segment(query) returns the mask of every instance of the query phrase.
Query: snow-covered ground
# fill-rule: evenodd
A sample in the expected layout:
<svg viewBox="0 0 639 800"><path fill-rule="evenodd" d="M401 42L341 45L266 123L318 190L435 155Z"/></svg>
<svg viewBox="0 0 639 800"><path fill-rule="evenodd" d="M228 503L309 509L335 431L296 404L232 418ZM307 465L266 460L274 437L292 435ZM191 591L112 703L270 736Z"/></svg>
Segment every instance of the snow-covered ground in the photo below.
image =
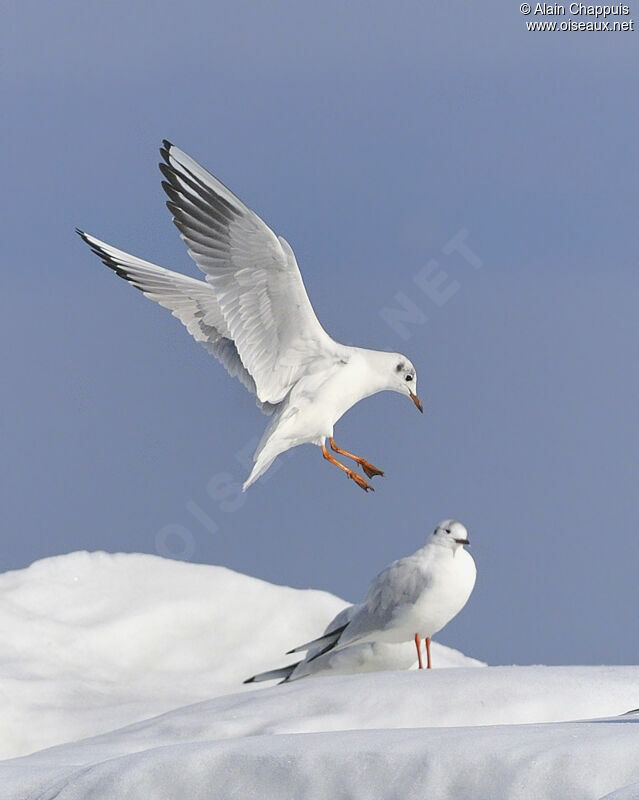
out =
<svg viewBox="0 0 639 800"><path fill-rule="evenodd" d="M344 675L332 674L280 686L240 683L246 676L289 662L283 651L315 635L346 603L328 593L275 586L219 567L186 564L146 555L76 553L40 561L28 569L0 575L0 758L0 797L4 800L125 800L129 798L278 798L386 798L525 799L639 798L639 714L624 713L639 706L639 667L487 667L441 645L432 648L435 666L452 668Z"/></svg>

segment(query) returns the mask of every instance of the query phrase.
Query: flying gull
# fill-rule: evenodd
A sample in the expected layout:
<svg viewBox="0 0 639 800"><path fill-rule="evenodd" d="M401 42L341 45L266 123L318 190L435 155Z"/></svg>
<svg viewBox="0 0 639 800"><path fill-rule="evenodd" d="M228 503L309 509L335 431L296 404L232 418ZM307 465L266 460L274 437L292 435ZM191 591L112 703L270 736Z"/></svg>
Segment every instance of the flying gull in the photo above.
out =
<svg viewBox="0 0 639 800"><path fill-rule="evenodd" d="M407 395L421 412L415 369L408 358L400 354L348 346L335 342L320 325L306 292L293 250L285 239L274 232L217 179L177 147L164 140L160 168L165 178L162 184L169 198L167 205L191 257L206 276L203 282L145 261L116 248L80 230L76 231L106 265L148 297L168 309L184 324L191 335L208 349L256 398L261 411L273 416L254 454L254 465L242 489L254 483L281 453L306 442L320 446L325 460L338 468L366 492L374 488L356 472L339 461L327 450L327 439L332 452L356 463L368 478L385 474L366 460L338 447L333 437L333 426L349 408L368 396L387 390Z"/></svg>

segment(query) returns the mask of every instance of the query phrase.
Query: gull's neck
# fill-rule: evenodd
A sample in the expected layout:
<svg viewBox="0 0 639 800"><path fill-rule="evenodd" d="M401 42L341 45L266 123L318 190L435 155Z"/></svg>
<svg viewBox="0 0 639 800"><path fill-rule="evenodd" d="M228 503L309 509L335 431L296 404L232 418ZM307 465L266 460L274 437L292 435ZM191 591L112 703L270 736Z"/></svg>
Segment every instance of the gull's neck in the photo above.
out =
<svg viewBox="0 0 639 800"><path fill-rule="evenodd" d="M421 556L426 557L430 555L449 556L453 558L461 547L452 547L447 543L433 539L425 544L417 553Z"/></svg>
<svg viewBox="0 0 639 800"><path fill-rule="evenodd" d="M361 362L367 372L367 376L370 388L369 395L390 388L390 379L393 374L394 364L396 357L394 353L354 347L353 350L357 360Z"/></svg>

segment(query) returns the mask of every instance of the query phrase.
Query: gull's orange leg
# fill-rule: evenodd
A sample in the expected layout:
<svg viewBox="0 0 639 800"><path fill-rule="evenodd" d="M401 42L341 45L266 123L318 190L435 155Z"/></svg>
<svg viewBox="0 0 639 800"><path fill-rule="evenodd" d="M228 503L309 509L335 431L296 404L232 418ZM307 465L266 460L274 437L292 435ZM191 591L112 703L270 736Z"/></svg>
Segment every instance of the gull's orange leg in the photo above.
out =
<svg viewBox="0 0 639 800"><path fill-rule="evenodd" d="M431 639L428 637L425 638L425 642L427 657L427 669L431 669L432 668L431 659L431 653L430 649Z"/></svg>
<svg viewBox="0 0 639 800"><path fill-rule="evenodd" d="M374 466L364 459L341 449L336 444L333 437L329 437L330 446L333 451L356 462L363 470L368 477L372 478L377 475L381 476L385 473Z"/></svg>
<svg viewBox="0 0 639 800"><path fill-rule="evenodd" d="M374 491L373 487L358 475L354 472L346 467L331 456L326 449L325 445L322 445L323 458L340 469L351 479L366 492L370 490Z"/></svg>
<svg viewBox="0 0 639 800"><path fill-rule="evenodd" d="M419 669L423 669L423 664L420 643L420 638L418 633L416 633L414 638L417 651L418 659Z"/></svg>

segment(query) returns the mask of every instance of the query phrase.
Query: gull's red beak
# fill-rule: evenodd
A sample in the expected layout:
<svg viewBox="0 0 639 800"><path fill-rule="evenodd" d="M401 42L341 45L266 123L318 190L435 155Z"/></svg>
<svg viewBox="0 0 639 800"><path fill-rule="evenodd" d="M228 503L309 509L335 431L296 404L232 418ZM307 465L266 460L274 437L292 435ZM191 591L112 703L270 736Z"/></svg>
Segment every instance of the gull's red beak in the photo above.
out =
<svg viewBox="0 0 639 800"><path fill-rule="evenodd" d="M416 394L409 390L410 396L413 402L422 414L423 412L423 407L421 402L419 398Z"/></svg>

